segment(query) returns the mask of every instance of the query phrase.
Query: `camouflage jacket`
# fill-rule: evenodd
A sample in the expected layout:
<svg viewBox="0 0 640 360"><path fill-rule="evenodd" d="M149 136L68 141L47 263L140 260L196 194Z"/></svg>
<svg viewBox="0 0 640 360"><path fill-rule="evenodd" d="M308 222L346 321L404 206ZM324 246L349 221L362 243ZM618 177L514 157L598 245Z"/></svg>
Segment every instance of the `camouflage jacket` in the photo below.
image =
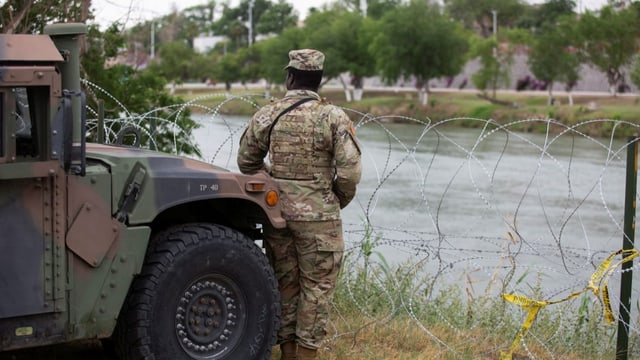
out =
<svg viewBox="0 0 640 360"><path fill-rule="evenodd" d="M316 221L335 220L340 218L340 209L345 207L355 196L356 188L361 176L361 155L351 120L341 109L324 101L316 92L305 90L291 90L286 93L284 98L260 109L252 118L240 141L237 161L241 172L251 174L264 170L272 174L278 182L283 208L283 217L288 220L299 221ZM281 116L274 126L274 121L287 108L304 98L315 99L297 106ZM270 165L264 163L268 152Z"/></svg>

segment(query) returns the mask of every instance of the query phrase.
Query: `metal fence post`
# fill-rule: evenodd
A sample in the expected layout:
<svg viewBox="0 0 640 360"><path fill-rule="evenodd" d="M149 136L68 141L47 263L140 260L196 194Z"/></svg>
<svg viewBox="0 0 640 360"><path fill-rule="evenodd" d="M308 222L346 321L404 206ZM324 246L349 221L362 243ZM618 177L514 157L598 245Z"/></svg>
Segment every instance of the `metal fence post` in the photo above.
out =
<svg viewBox="0 0 640 360"><path fill-rule="evenodd" d="M638 137L633 137L629 139L627 150L626 182L625 191L624 228L623 243L623 250L634 249L634 242L636 203L637 177L638 165ZM632 271L633 261L629 261L622 264L622 270L620 292L620 300L618 320L618 327L616 351L616 360L628 360L629 327L632 285Z"/></svg>

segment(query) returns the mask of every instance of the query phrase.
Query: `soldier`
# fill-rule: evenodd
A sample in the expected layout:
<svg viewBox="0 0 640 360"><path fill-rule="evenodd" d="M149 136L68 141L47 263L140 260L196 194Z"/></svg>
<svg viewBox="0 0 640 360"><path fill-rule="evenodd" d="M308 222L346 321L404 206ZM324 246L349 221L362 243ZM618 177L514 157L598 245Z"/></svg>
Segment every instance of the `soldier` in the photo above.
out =
<svg viewBox="0 0 640 360"><path fill-rule="evenodd" d="M352 123L343 111L320 97L317 92L323 75L324 54L314 49L290 50L286 81L287 91L284 98L262 108L254 115L241 139L237 158L240 171L250 174L266 170L276 179L280 190L283 216L287 221L287 228L278 230L268 226L264 229L266 242L271 248L281 296L281 322L278 337L283 359L316 359L319 346L325 336L330 302L333 295L342 260L344 248L340 211L353 199L361 174L361 155ZM263 161L269 153L269 167Z"/></svg>

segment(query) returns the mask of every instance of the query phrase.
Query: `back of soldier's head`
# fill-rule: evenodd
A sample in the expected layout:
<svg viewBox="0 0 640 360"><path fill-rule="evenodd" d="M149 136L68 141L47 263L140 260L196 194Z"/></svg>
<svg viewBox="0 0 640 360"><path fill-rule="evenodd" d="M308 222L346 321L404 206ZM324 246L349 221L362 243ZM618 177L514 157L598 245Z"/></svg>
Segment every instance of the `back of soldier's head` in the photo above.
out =
<svg viewBox="0 0 640 360"><path fill-rule="evenodd" d="M318 50L310 49L302 49L300 50L291 50L289 53L289 62L285 68L288 72L288 77L293 76L293 80L291 84L287 84L293 89L309 89L317 91L321 82L323 74L324 54Z"/></svg>

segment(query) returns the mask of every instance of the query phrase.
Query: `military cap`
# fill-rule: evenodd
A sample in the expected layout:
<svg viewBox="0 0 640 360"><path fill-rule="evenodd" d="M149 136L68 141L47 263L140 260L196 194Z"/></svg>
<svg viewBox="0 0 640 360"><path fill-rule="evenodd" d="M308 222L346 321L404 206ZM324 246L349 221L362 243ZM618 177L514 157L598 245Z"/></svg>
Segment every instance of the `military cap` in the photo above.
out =
<svg viewBox="0 0 640 360"><path fill-rule="evenodd" d="M317 50L311 49L302 49L298 50L291 50L289 53L289 62L285 69L290 68L294 68L299 70L308 71L316 71L323 70L323 63L325 57L323 53Z"/></svg>

